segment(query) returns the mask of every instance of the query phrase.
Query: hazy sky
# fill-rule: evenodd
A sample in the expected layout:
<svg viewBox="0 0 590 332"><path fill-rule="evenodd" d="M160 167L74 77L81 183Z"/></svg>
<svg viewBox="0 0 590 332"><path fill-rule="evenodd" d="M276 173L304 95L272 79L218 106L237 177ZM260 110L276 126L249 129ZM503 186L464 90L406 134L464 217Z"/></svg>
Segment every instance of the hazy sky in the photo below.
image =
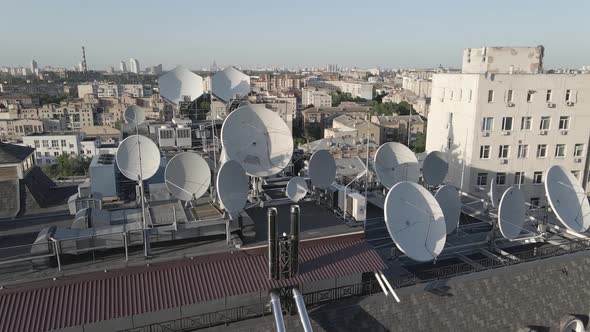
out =
<svg viewBox="0 0 590 332"><path fill-rule="evenodd" d="M300 0L296 1L266 0L262 1L134 0L0 0L0 22L3 28L0 34L0 66L28 65L31 59L37 60L40 66L55 65L70 67L81 60L81 46L86 45L89 68L103 69L110 65L117 68L120 60L128 62L130 57L138 58L142 68L160 63L166 68L181 64L194 68L210 65L214 60L220 65L270 66L275 65L302 66L334 64L364 67L413 67L460 66L463 48L486 46L546 46L546 67L577 67L590 64L590 0L542 0L464 0L348 1Z"/></svg>

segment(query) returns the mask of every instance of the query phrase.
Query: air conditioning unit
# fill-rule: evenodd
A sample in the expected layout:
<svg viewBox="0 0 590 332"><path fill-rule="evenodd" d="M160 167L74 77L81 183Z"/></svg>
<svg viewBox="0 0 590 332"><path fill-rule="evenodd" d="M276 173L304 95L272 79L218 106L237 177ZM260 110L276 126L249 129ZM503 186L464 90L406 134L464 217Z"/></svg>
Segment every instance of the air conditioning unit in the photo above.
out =
<svg viewBox="0 0 590 332"><path fill-rule="evenodd" d="M504 131L501 133L505 136L509 136L510 135L510 131Z"/></svg>
<svg viewBox="0 0 590 332"><path fill-rule="evenodd" d="M582 158L574 158L574 162L577 163L581 163L582 162Z"/></svg>
<svg viewBox="0 0 590 332"><path fill-rule="evenodd" d="M489 137L490 135L491 134L487 131L484 131L482 134L483 137Z"/></svg>
<svg viewBox="0 0 590 332"><path fill-rule="evenodd" d="M508 159L500 159L500 164L508 164Z"/></svg>
<svg viewBox="0 0 590 332"><path fill-rule="evenodd" d="M547 135L548 131L547 133L547 130L541 130L540 133L540 135Z"/></svg>
<svg viewBox="0 0 590 332"><path fill-rule="evenodd" d="M512 102L507 102L507 107L513 107L516 105Z"/></svg>
<svg viewBox="0 0 590 332"><path fill-rule="evenodd" d="M565 104L568 106L570 106L570 107L575 105L575 103L573 102L569 101Z"/></svg>
<svg viewBox="0 0 590 332"><path fill-rule="evenodd" d="M547 107L550 108L555 108L556 106L556 104L551 102L547 102Z"/></svg>
<svg viewBox="0 0 590 332"><path fill-rule="evenodd" d="M561 133L563 135L567 135L568 133L568 131L566 130L562 130Z"/></svg>

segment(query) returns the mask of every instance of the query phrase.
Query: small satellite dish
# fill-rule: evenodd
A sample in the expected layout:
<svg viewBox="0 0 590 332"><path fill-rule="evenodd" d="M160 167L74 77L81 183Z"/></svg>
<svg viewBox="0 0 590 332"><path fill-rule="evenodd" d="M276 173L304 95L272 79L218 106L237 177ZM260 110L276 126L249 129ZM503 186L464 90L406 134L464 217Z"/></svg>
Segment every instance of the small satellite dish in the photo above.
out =
<svg viewBox="0 0 590 332"><path fill-rule="evenodd" d="M216 183L218 196L225 210L231 213L236 213L242 211L247 201L249 188L249 179L241 165L237 161L229 160L223 164L219 169Z"/></svg>
<svg viewBox="0 0 590 332"><path fill-rule="evenodd" d="M331 186L335 179L336 175L336 164L334 159L331 153L327 150L319 150L314 152L310 158L308 165L309 174L311 182L317 187L321 189L326 189Z"/></svg>
<svg viewBox="0 0 590 332"><path fill-rule="evenodd" d="M154 142L145 136L139 135L131 135L122 141L119 146L116 155L116 160L118 168L124 176L131 180L138 181L139 179L146 180L152 177L157 171L160 165L160 151Z"/></svg>
<svg viewBox="0 0 590 332"><path fill-rule="evenodd" d="M495 177L491 179L489 197L493 208L498 208L501 196L500 195L499 191Z"/></svg>
<svg viewBox="0 0 590 332"><path fill-rule="evenodd" d="M386 197L384 210L386 226L393 241L400 250L413 260L424 262L433 260L442 252L446 239L446 230L445 217L439 204L432 194L423 187L414 182L404 181L396 184L392 187Z"/></svg>
<svg viewBox="0 0 590 332"><path fill-rule="evenodd" d="M239 97L244 97L248 95L250 91L250 76L243 73L232 66L228 66L222 71L217 72L211 79L211 85L212 93L224 102L228 102Z"/></svg>
<svg viewBox="0 0 590 332"><path fill-rule="evenodd" d="M498 223L501 234L507 239L513 239L517 238L523 228L526 217L526 211L525 200L523 192L516 187L512 186L505 191L500 200L498 214Z"/></svg>
<svg viewBox="0 0 590 332"><path fill-rule="evenodd" d="M201 197L208 190L211 179L211 173L207 162L198 154L191 152L183 152L171 158L166 167L164 175L166 187L173 196L180 200L187 201Z"/></svg>
<svg viewBox="0 0 590 332"><path fill-rule="evenodd" d="M181 66L177 66L175 69L165 74L159 78L159 82L160 96L171 104L176 105L181 101L185 101L187 99L192 102L198 98L203 94L203 81L202 77Z"/></svg>
<svg viewBox="0 0 590 332"><path fill-rule="evenodd" d="M461 199L458 190L454 187L450 185L444 185L437 190L434 196L441 208L443 212L445 220L446 226L446 234L451 234L458 226L460 220L461 212Z"/></svg>
<svg viewBox="0 0 590 332"><path fill-rule="evenodd" d="M264 107L264 105L252 104L237 109L230 113L224 122L221 131L221 139L223 148L229 159L239 162L247 174L257 177L271 176L280 172L290 163L293 152L293 141L291 132L286 123L274 112Z"/></svg>
<svg viewBox="0 0 590 332"><path fill-rule="evenodd" d="M442 184L448 172L449 165L446 156L442 152L438 151L433 151L428 154L424 160L423 165L423 176L426 183L433 186L438 186Z"/></svg>
<svg viewBox="0 0 590 332"><path fill-rule="evenodd" d="M590 206L584 190L575 177L561 166L555 165L548 169L545 178L545 190L550 205L560 222L567 228L576 232L585 232L590 226Z"/></svg>
<svg viewBox="0 0 590 332"><path fill-rule="evenodd" d="M142 124L145 120L145 115L144 110L140 107L136 105L132 105L128 107L127 107L124 113L124 118L126 123L133 126L138 126Z"/></svg>
<svg viewBox="0 0 590 332"><path fill-rule="evenodd" d="M385 187L390 188L395 184L402 181L418 182L420 174L419 165L418 161L414 153L408 148L400 143L392 142L388 142L380 146L377 151L374 158L375 169L378 179Z"/></svg>
<svg viewBox="0 0 590 332"><path fill-rule="evenodd" d="M308 191L307 183L304 178L298 177L294 177L289 180L286 189L286 194L293 202L297 202L304 198Z"/></svg>

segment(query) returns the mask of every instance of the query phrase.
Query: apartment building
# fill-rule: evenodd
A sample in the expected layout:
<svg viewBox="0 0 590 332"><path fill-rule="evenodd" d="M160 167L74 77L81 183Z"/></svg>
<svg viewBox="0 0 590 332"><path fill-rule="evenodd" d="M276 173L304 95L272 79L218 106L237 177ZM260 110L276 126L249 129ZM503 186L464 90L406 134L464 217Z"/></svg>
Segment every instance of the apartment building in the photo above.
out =
<svg viewBox="0 0 590 332"><path fill-rule="evenodd" d="M310 87L302 88L302 106L304 107L309 105L313 105L319 107L332 107L332 98L331 94L327 91L314 88Z"/></svg>
<svg viewBox="0 0 590 332"><path fill-rule="evenodd" d="M590 75L546 74L542 72L543 48L488 48L465 51L463 72L459 74L434 74L433 79L433 94L428 123L426 147L428 151L439 150L447 153L452 165L447 180L456 186L470 192L487 192L491 181L494 177L502 190L512 185L519 185L531 204L544 204L544 191L543 180L546 170L553 165L560 165L568 169L585 185L588 181L588 146L590 131Z"/></svg>
<svg viewBox="0 0 590 332"><path fill-rule="evenodd" d="M364 99L371 100L373 96L373 84L366 82L344 81L331 81L311 80L306 81L309 86L334 90L338 90L345 93L350 93L354 97L362 98Z"/></svg>
<svg viewBox="0 0 590 332"><path fill-rule="evenodd" d="M57 133L41 133L29 135L22 138L24 145L35 149L35 161L38 166L54 164L60 155L65 154L77 157L88 157L90 158L98 153L100 145L100 139L96 138L87 138L84 133L76 132L61 132Z"/></svg>

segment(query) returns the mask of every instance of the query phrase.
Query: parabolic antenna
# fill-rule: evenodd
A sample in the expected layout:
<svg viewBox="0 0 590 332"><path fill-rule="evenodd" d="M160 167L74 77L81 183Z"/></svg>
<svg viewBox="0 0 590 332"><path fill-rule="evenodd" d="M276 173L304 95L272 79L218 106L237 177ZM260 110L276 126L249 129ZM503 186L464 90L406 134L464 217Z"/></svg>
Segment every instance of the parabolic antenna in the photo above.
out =
<svg viewBox="0 0 590 332"><path fill-rule="evenodd" d="M394 185L386 196L384 211L386 226L391 237L398 248L409 257L414 260L424 262L433 260L442 252L446 239L446 230L445 217L441 208L434 196L426 189L414 182L403 181Z"/></svg>
<svg viewBox="0 0 590 332"><path fill-rule="evenodd" d="M125 122L133 126L138 126L142 124L145 120L145 115L144 110L140 107L136 105L132 105L128 107L127 107L124 113L124 118Z"/></svg>
<svg viewBox="0 0 590 332"><path fill-rule="evenodd" d="M451 234L458 226L460 220L461 210L461 199L458 190L454 187L450 185L444 185L437 190L434 196L441 208L443 212L445 220L446 226L446 234Z"/></svg>
<svg viewBox="0 0 590 332"><path fill-rule="evenodd" d="M392 142L388 142L380 146L377 151L374 158L375 170L379 180L385 187L390 188L395 184L402 181L406 181L417 182L420 176L419 165L418 161L414 153L408 148L400 143Z"/></svg>
<svg viewBox="0 0 590 332"><path fill-rule="evenodd" d="M424 160L423 165L423 177L426 183L433 186L437 186L442 184L448 172L448 162L446 156L442 152L438 151L433 151L428 154Z"/></svg>
<svg viewBox="0 0 590 332"><path fill-rule="evenodd" d="M304 178L298 177L294 177L289 180L286 189L286 194L292 201L297 202L304 198L308 191L307 183Z"/></svg>
<svg viewBox="0 0 590 332"><path fill-rule="evenodd" d="M198 198L202 196L209 187L211 179L211 175L209 167L206 161L198 154L191 152L184 152L174 156L169 162L166 167L164 175L166 187L171 194L178 199L186 201Z"/></svg>
<svg viewBox="0 0 590 332"><path fill-rule="evenodd" d="M590 226L590 206L584 190L574 175L560 166L554 165L547 171L545 179L545 189L550 205L557 217L564 226L569 229L576 232L585 232Z"/></svg>
<svg viewBox="0 0 590 332"><path fill-rule="evenodd" d="M218 196L225 210L231 213L236 213L243 210L248 197L249 185L249 179L241 165L237 161L230 160L221 165L219 170L216 182Z"/></svg>
<svg viewBox="0 0 590 332"><path fill-rule="evenodd" d="M525 200L523 192L514 186L507 189L502 196L499 204L498 219L499 228L502 235L507 239L513 239L517 238L523 228L526 216L526 211Z"/></svg>
<svg viewBox="0 0 590 332"><path fill-rule="evenodd" d="M270 176L279 173L290 163L293 151L293 140L290 130L284 121L274 112L258 104L252 104L237 109L230 113L224 122L221 131L222 146L229 159L239 162L247 174L258 177Z"/></svg>
<svg viewBox="0 0 590 332"><path fill-rule="evenodd" d="M140 179L142 180L146 180L152 177L157 171L160 165L160 151L154 142L145 136L139 135L131 135L122 141L119 146L116 155L116 159L117 165L122 174L129 179L136 181Z"/></svg>
<svg viewBox="0 0 590 332"><path fill-rule="evenodd" d="M313 184L317 187L321 189L326 189L331 186L335 179L336 175L336 164L334 159L330 151L326 150L319 150L314 152L310 158L308 165L310 179Z"/></svg>
<svg viewBox="0 0 590 332"><path fill-rule="evenodd" d="M500 195L495 176L494 178L491 179L489 196L491 201L491 203L494 208L498 208L501 196Z"/></svg>
<svg viewBox="0 0 590 332"><path fill-rule="evenodd" d="M248 95L250 91L250 76L243 73L232 66L228 66L222 71L217 72L211 79L211 83L212 93L223 101L227 102L238 97L243 97Z"/></svg>
<svg viewBox="0 0 590 332"><path fill-rule="evenodd" d="M160 96L171 104L176 105L181 101L187 99L192 102L198 98L203 94L203 81L202 77L181 66L177 66L175 69L167 73L159 78L159 82Z"/></svg>

